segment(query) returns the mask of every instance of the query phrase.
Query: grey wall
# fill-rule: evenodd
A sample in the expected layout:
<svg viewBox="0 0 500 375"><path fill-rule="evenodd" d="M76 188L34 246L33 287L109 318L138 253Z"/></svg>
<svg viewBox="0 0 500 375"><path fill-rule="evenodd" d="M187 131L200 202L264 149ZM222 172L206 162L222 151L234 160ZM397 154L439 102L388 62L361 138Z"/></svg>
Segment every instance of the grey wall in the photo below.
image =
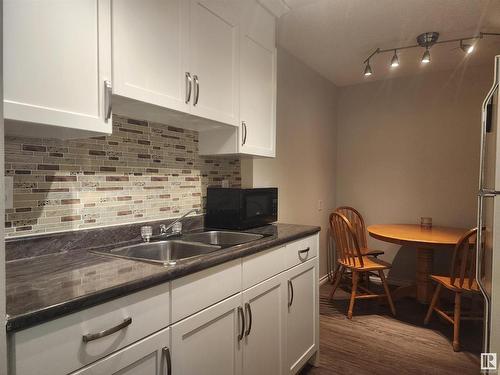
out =
<svg viewBox="0 0 500 375"><path fill-rule="evenodd" d="M359 209L364 216L368 225L376 223L419 223L420 216L431 216L435 225L466 227L475 227L479 153L480 105L492 81L492 65L375 82L343 88L340 92L339 103L337 145L337 203L351 205ZM394 263L392 279L410 279L414 277L415 254L414 249L408 249L371 239L369 245L386 251L385 259ZM449 261L448 254L441 254L439 265L446 266Z"/></svg>
<svg viewBox="0 0 500 375"><path fill-rule="evenodd" d="M275 159L241 160L242 185L259 187L266 186L277 186L279 190L279 221L283 222L321 226L320 243L320 275L326 274L326 244L329 212L335 207L335 178L337 95L337 88L330 82L283 50L278 50L277 114L277 142ZM318 210L318 201L322 202L322 209Z"/></svg>

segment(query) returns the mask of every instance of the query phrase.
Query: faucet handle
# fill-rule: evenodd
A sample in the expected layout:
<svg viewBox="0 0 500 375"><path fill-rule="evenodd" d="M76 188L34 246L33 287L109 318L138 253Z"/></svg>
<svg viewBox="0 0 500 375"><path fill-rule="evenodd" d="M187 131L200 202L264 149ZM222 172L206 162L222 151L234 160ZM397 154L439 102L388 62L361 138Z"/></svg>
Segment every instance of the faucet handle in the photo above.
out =
<svg viewBox="0 0 500 375"><path fill-rule="evenodd" d="M182 231L182 222L179 221L174 224L171 229L173 234L180 234Z"/></svg>
<svg viewBox="0 0 500 375"><path fill-rule="evenodd" d="M165 234L167 231L167 226L164 224L160 224L160 234Z"/></svg>
<svg viewBox="0 0 500 375"><path fill-rule="evenodd" d="M142 226L141 229L141 236L145 242L149 242L152 236L153 230L154 229L150 226Z"/></svg>

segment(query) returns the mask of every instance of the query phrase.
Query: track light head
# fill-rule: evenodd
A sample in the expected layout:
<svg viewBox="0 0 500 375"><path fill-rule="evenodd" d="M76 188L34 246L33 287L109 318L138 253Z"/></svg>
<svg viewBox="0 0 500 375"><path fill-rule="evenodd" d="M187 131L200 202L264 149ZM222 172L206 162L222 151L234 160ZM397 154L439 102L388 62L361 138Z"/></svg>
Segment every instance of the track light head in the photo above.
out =
<svg viewBox="0 0 500 375"><path fill-rule="evenodd" d="M465 54L471 54L474 50L475 47L474 44L469 44L463 43L463 40L460 40L460 47Z"/></svg>
<svg viewBox="0 0 500 375"><path fill-rule="evenodd" d="M364 76L371 76L373 73L372 69L370 65L369 60L366 63L366 64L364 72Z"/></svg>
<svg viewBox="0 0 500 375"><path fill-rule="evenodd" d="M423 55L422 54L421 63L423 64L427 64L431 62L431 57L430 52L428 48L426 48L426 49Z"/></svg>
<svg viewBox="0 0 500 375"><path fill-rule="evenodd" d="M394 54L391 60L391 67L398 67L399 65L399 59L397 54L397 50L394 50Z"/></svg>

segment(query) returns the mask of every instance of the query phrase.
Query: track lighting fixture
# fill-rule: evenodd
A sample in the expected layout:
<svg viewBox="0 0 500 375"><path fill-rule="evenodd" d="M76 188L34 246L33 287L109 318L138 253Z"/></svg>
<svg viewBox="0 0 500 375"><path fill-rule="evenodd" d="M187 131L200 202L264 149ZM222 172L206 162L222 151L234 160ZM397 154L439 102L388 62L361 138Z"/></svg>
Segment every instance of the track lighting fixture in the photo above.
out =
<svg viewBox="0 0 500 375"><path fill-rule="evenodd" d="M398 67L399 65L399 59L397 54L397 50L394 50L394 54L391 60L391 67Z"/></svg>
<svg viewBox="0 0 500 375"><path fill-rule="evenodd" d="M500 33L493 33L481 32L478 34L472 36L459 39L453 39L438 41L439 37L439 32L426 32L416 37L417 44L394 48L382 49L378 48L369 55L362 63L366 64L364 71L364 76L371 76L373 73L372 69L370 65L370 60L377 54L391 52L393 53L390 63L391 68L400 66L398 51L415 48L426 48L421 58L421 64L429 64L431 61L430 49L433 45L446 43L459 42L460 48L465 54L469 55L475 50L476 42L486 36L500 36ZM471 41L468 43L464 43L464 41Z"/></svg>
<svg viewBox="0 0 500 375"><path fill-rule="evenodd" d="M463 43L463 40L460 40L460 47L464 53L469 54L471 54L474 50L474 44L469 44Z"/></svg>
<svg viewBox="0 0 500 375"><path fill-rule="evenodd" d="M422 54L421 62L422 64L426 64L430 63L431 59L430 52L428 48L426 48L426 49L423 55Z"/></svg>
<svg viewBox="0 0 500 375"><path fill-rule="evenodd" d="M373 72L370 65L369 60L366 62L366 66L364 71L364 75L366 76L370 76L374 73Z"/></svg>

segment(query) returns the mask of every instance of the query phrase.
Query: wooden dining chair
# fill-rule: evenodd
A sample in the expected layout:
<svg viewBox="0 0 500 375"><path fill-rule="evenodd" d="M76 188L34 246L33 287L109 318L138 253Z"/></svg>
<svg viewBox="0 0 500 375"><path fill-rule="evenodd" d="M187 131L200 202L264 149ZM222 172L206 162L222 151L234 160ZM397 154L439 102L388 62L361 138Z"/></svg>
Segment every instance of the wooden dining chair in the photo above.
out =
<svg viewBox="0 0 500 375"><path fill-rule="evenodd" d="M368 248L367 241L367 232L365 223L363 218L359 211L352 207L346 206L340 206L335 211L345 216L349 221L354 231L358 241L361 251L362 255L374 256L376 257L385 253L381 250L372 249Z"/></svg>
<svg viewBox="0 0 500 375"><path fill-rule="evenodd" d="M347 317L352 320L355 299L380 298L386 297L388 301L392 314L396 315L395 309L384 273L384 270L391 268L391 264L375 258L362 254L356 233L353 227L345 215L334 211L330 216L330 228L338 251L339 275L336 279L330 294L330 299L332 299L345 271L350 270L352 274L352 287L350 300ZM386 294L376 294L364 287L358 285L360 275L366 274L373 272L378 273L384 288ZM358 288L364 291L366 294L358 294Z"/></svg>
<svg viewBox="0 0 500 375"><path fill-rule="evenodd" d="M367 241L367 232L365 223L363 218L359 211L352 207L348 206L340 206L334 211L344 215L349 221L356 235L361 251L362 255L371 256L377 257L384 254L384 251L372 249L368 248ZM339 263L334 269L332 279L332 283L335 283L336 279L339 275ZM366 274L365 277L366 281L369 282L369 274Z"/></svg>
<svg viewBox="0 0 500 375"><path fill-rule="evenodd" d="M476 248L474 244L477 233L477 227L470 230L460 238L455 247L452 258L450 270L450 276L445 276L431 275L430 278L438 284L432 298L429 308L423 324L428 324L431 316L434 311L454 326L453 337L453 347L454 351L460 351L460 320L478 320L483 318L479 316L464 316L461 311L461 301L463 293L481 293L475 278L476 258ZM439 296L443 286L455 294L453 315L448 312L442 310L438 307Z"/></svg>

